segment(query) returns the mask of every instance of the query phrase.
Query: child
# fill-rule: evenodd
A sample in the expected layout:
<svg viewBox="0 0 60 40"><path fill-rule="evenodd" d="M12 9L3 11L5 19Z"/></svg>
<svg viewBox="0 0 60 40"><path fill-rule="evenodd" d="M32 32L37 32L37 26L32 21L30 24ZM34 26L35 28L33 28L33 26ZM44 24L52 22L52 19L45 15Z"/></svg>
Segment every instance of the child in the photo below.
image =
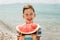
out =
<svg viewBox="0 0 60 40"><path fill-rule="evenodd" d="M26 20L26 23L25 24L31 24L32 25L34 24L33 20L36 16L34 8L32 7L32 5L25 5L23 9L23 18ZM38 30L36 32L32 33L29 35L30 37L27 37L25 34L22 34L21 32L19 32L18 28L17 28L17 31L18 31L18 36L17 36L17 40L40 40L40 37L41 37L41 28ZM17 26L18 27L18 26Z"/></svg>

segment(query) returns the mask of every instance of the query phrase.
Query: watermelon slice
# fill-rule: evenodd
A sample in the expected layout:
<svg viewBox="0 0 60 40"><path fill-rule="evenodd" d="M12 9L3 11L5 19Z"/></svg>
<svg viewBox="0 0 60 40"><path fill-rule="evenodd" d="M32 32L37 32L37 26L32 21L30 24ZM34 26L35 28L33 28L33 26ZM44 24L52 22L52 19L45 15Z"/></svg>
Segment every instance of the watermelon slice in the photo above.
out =
<svg viewBox="0 0 60 40"><path fill-rule="evenodd" d="M25 34L30 34L35 32L39 29L39 25L35 23L31 24L25 24L17 26L17 30L22 33Z"/></svg>

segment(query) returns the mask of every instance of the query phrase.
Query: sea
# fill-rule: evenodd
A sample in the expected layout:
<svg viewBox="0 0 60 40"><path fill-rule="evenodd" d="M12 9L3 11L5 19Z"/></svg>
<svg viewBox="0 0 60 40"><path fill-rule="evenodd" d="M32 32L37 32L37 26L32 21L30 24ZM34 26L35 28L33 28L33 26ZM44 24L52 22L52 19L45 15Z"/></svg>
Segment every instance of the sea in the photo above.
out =
<svg viewBox="0 0 60 40"><path fill-rule="evenodd" d="M41 37L41 40L60 40L60 4L40 4L40 3L30 3L30 5L32 5L34 8L35 9L36 16L34 20L34 22L38 23L42 27L42 37ZM0 5L0 23L2 23L3 25L5 24L5 25L8 25L8 29L12 29L10 30L12 33L18 34L16 33L16 27L17 25L20 25L22 24L25 23L25 19L22 16L23 15L23 11L22 12L24 5L26 5L28 3L4 4L4 5ZM5 23L3 24L3 23ZM3 23L2 23L3 22ZM6 27L7 28L7 27ZM3 30L4 30L4 29Z"/></svg>

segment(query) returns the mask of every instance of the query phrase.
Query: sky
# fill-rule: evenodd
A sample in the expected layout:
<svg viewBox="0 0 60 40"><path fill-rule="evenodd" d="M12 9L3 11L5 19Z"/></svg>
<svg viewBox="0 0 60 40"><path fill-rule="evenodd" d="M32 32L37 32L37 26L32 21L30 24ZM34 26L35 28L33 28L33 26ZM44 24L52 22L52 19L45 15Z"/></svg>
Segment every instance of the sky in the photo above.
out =
<svg viewBox="0 0 60 40"><path fill-rule="evenodd" d="M8 4L19 3L38 3L49 4L60 4L60 0L0 0L0 4Z"/></svg>

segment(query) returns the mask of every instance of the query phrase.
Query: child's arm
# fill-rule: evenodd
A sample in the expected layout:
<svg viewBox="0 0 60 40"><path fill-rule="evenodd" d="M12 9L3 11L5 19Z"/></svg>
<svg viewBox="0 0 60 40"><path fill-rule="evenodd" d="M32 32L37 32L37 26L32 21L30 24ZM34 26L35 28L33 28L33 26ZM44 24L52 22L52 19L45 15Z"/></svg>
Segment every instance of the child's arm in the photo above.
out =
<svg viewBox="0 0 60 40"><path fill-rule="evenodd" d="M32 39L35 40L40 40L40 37L36 36L38 35L38 31L32 34Z"/></svg>
<svg viewBox="0 0 60 40"><path fill-rule="evenodd" d="M42 28L39 28L37 35L38 39L39 40L40 40L40 39L42 32Z"/></svg>
<svg viewBox="0 0 60 40"><path fill-rule="evenodd" d="M40 40L40 37L37 36L37 40Z"/></svg>
<svg viewBox="0 0 60 40"><path fill-rule="evenodd" d="M32 40L37 40L37 32L36 32L32 34Z"/></svg>
<svg viewBox="0 0 60 40"><path fill-rule="evenodd" d="M37 40L40 40L40 36L38 36L39 34L39 29L37 32Z"/></svg>
<svg viewBox="0 0 60 40"><path fill-rule="evenodd" d="M17 40L24 40L24 36L19 32L18 33Z"/></svg>
<svg viewBox="0 0 60 40"><path fill-rule="evenodd" d="M42 32L40 27L39 30L33 34L32 35L32 39L35 40L40 40L41 34Z"/></svg>
<svg viewBox="0 0 60 40"><path fill-rule="evenodd" d="M17 36L17 40L19 40L20 36L20 34L17 30L18 35Z"/></svg>

